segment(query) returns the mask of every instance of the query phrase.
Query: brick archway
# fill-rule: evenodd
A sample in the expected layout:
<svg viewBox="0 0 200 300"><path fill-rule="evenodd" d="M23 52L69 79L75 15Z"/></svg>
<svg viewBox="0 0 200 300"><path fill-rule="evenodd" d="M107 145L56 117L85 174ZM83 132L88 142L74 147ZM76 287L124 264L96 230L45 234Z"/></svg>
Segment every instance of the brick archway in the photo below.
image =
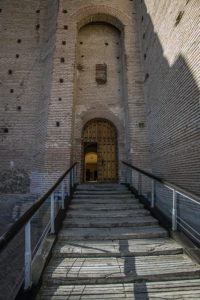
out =
<svg viewBox="0 0 200 300"><path fill-rule="evenodd" d="M95 118L104 118L112 122L116 127L119 133L118 146L118 166L119 162L127 157L128 146L127 145L127 134L128 128L126 131L127 125L127 118L120 116L120 111L115 112L115 109L111 109L100 101L99 104L95 104L95 106L90 104L86 105L85 108L80 108L77 115L75 112L74 117L75 122L73 128L73 144L72 148L73 154L73 159L77 161L81 161L81 129L88 120ZM80 45L80 41L78 40L79 32L88 25L97 22L106 24L114 26L119 33L119 35L121 42L117 44L121 46L121 58L123 62L123 65L125 65L125 59L126 55L125 46L125 35L128 36L128 31L127 25L131 23L129 17L116 9L103 5L97 5L93 6L89 6L79 10L73 15L71 17L74 21L73 20L74 28L74 34L76 37L76 45ZM122 92L122 96L124 103L124 108L126 105L127 97L127 93L125 90L127 86L125 83L126 81L125 69L121 72L123 78L121 82L124 82L124 87L120 86L118 87ZM74 103L76 103L77 90L80 91L75 85L74 99ZM74 82L77 82L76 78L77 74L76 71L74 77ZM121 178L121 168L118 176ZM74 112L76 111L74 107ZM125 107L124 109L123 114L125 110Z"/></svg>
<svg viewBox="0 0 200 300"><path fill-rule="evenodd" d="M72 19L77 26L77 30L80 30L80 28L90 23L99 21L107 23L112 25L119 29L121 31L127 26L131 24L131 20L129 16L114 8L106 5L92 5L80 9L75 13L71 16Z"/></svg>
<svg viewBox="0 0 200 300"><path fill-rule="evenodd" d="M110 112L105 109L101 108L101 110L95 110L91 109L84 113L83 113L81 117L76 125L76 128L74 132L74 136L73 151L74 155L73 156L74 160L81 162L82 152L82 147L81 149L82 141L82 131L84 127L90 120L95 119L102 119L102 117L112 123L115 128L116 128L118 137L117 142L118 162L118 166L120 166L120 160L125 160L126 154L126 147L125 128L125 124L116 116ZM119 168L119 173L118 171L119 180L121 180L121 178L120 167ZM79 173L80 177L81 179L81 173ZM79 167L79 172L81 171Z"/></svg>

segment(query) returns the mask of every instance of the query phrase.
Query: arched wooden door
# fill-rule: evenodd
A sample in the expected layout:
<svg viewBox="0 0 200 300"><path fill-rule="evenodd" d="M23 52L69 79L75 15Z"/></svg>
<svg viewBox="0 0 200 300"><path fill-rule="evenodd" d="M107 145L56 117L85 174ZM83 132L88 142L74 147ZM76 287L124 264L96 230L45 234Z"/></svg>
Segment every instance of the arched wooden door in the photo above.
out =
<svg viewBox="0 0 200 300"><path fill-rule="evenodd" d="M84 127L82 137L82 177L84 182L90 181L105 182L116 182L118 178L117 174L118 172L117 146L117 131L114 125L110 121L103 119L93 119L88 122ZM94 160L96 164L92 164L92 156ZM94 158L96 152L97 159Z"/></svg>

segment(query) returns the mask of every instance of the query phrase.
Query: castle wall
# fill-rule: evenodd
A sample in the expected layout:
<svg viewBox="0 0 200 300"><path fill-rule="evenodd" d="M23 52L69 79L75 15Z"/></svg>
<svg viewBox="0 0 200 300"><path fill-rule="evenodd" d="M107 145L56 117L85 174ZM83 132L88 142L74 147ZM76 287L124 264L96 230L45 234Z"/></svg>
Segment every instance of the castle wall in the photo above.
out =
<svg viewBox="0 0 200 300"><path fill-rule="evenodd" d="M0 137L1 141L0 150L0 164L1 168L0 175L0 192L5 193L26 193L30 191L30 185L32 173L37 172L42 168L44 152L45 148L44 145L49 97L51 81L52 57L54 45L54 39L56 24L57 1L48 1L38 0L28 1L2 0L0 4L0 24L1 28L0 33L0 62L1 66L0 71L0 108L1 112L0 125Z"/></svg>
<svg viewBox="0 0 200 300"><path fill-rule="evenodd" d="M146 0L137 2L138 22L138 27L140 31L140 39L141 43L143 68L145 81L144 86L145 101L147 110L148 137L151 150L151 163L153 173L196 193L200 193L199 187L200 169L200 119L199 86L200 82L199 61L199 40L200 36L199 27L199 13L200 3L198 0L190 1L181 0L175 1L166 0L156 1Z"/></svg>
<svg viewBox="0 0 200 300"><path fill-rule="evenodd" d="M121 138L121 146L124 150L124 154L120 157L125 157L135 164L141 167L149 167L148 162L148 151L146 135L145 112L142 85L143 75L141 71L139 42L136 19L136 13L135 4L131 1L94 1L68 1L64 0L60 2L57 25L56 49L54 59L54 67L52 88L48 119L48 132L46 145L45 168L45 172L52 172L52 178L58 176L58 171L66 169L74 159L80 158L81 143L80 138L83 125L90 119L97 117L109 118L119 129L119 133L122 133ZM121 33L121 62L123 71L121 66L121 76L116 70L117 62L112 63L116 59L114 55L109 54L111 47L104 45L103 48L107 47L109 58L108 68L109 72L107 85L102 90L102 94L95 84L94 73L88 71L94 69L95 56L88 58L86 69L82 74L77 81L77 65L78 59L76 56L77 45L80 35L84 30L83 26L92 22L104 22L115 26ZM114 34L109 33L107 28L104 38L95 36L95 32L91 32L93 39L93 44L96 39L97 45L93 45L93 51L103 57L103 50L99 49L100 43L103 43L105 38L109 39L108 43L112 44L113 39L116 39ZM79 88L80 78L84 78L84 86ZM87 56L91 50L90 45L85 56ZM87 47L84 43L83 46L85 52ZM114 68L112 73L109 68ZM120 165L120 173L122 169ZM103 97L104 92L106 97ZM91 83L89 86L89 79Z"/></svg>

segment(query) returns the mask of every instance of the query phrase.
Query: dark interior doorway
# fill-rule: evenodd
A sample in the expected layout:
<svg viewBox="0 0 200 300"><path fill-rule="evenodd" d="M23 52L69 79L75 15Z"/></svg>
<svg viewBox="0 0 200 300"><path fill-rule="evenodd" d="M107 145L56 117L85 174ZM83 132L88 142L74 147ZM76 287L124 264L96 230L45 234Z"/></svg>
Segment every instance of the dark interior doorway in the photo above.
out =
<svg viewBox="0 0 200 300"><path fill-rule="evenodd" d="M97 143L93 143L85 142L84 145L84 155L85 173L85 181L88 182L96 182L98 178L97 169L98 156L97 153Z"/></svg>

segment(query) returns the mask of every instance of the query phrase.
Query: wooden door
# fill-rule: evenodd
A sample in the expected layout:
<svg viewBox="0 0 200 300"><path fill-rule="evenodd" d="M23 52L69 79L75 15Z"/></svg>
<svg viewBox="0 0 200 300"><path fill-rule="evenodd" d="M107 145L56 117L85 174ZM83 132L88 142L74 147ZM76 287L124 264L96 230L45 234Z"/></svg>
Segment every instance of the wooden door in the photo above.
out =
<svg viewBox="0 0 200 300"><path fill-rule="evenodd" d="M86 143L97 143L97 182L113 182L117 181L117 171L118 167L117 154L117 132L115 127L112 123L107 120L103 119L95 119L88 122L84 128L83 135L83 145ZM83 178L84 176L85 169L84 171L84 156L83 159ZM85 151L83 151L83 152L85 156Z"/></svg>

